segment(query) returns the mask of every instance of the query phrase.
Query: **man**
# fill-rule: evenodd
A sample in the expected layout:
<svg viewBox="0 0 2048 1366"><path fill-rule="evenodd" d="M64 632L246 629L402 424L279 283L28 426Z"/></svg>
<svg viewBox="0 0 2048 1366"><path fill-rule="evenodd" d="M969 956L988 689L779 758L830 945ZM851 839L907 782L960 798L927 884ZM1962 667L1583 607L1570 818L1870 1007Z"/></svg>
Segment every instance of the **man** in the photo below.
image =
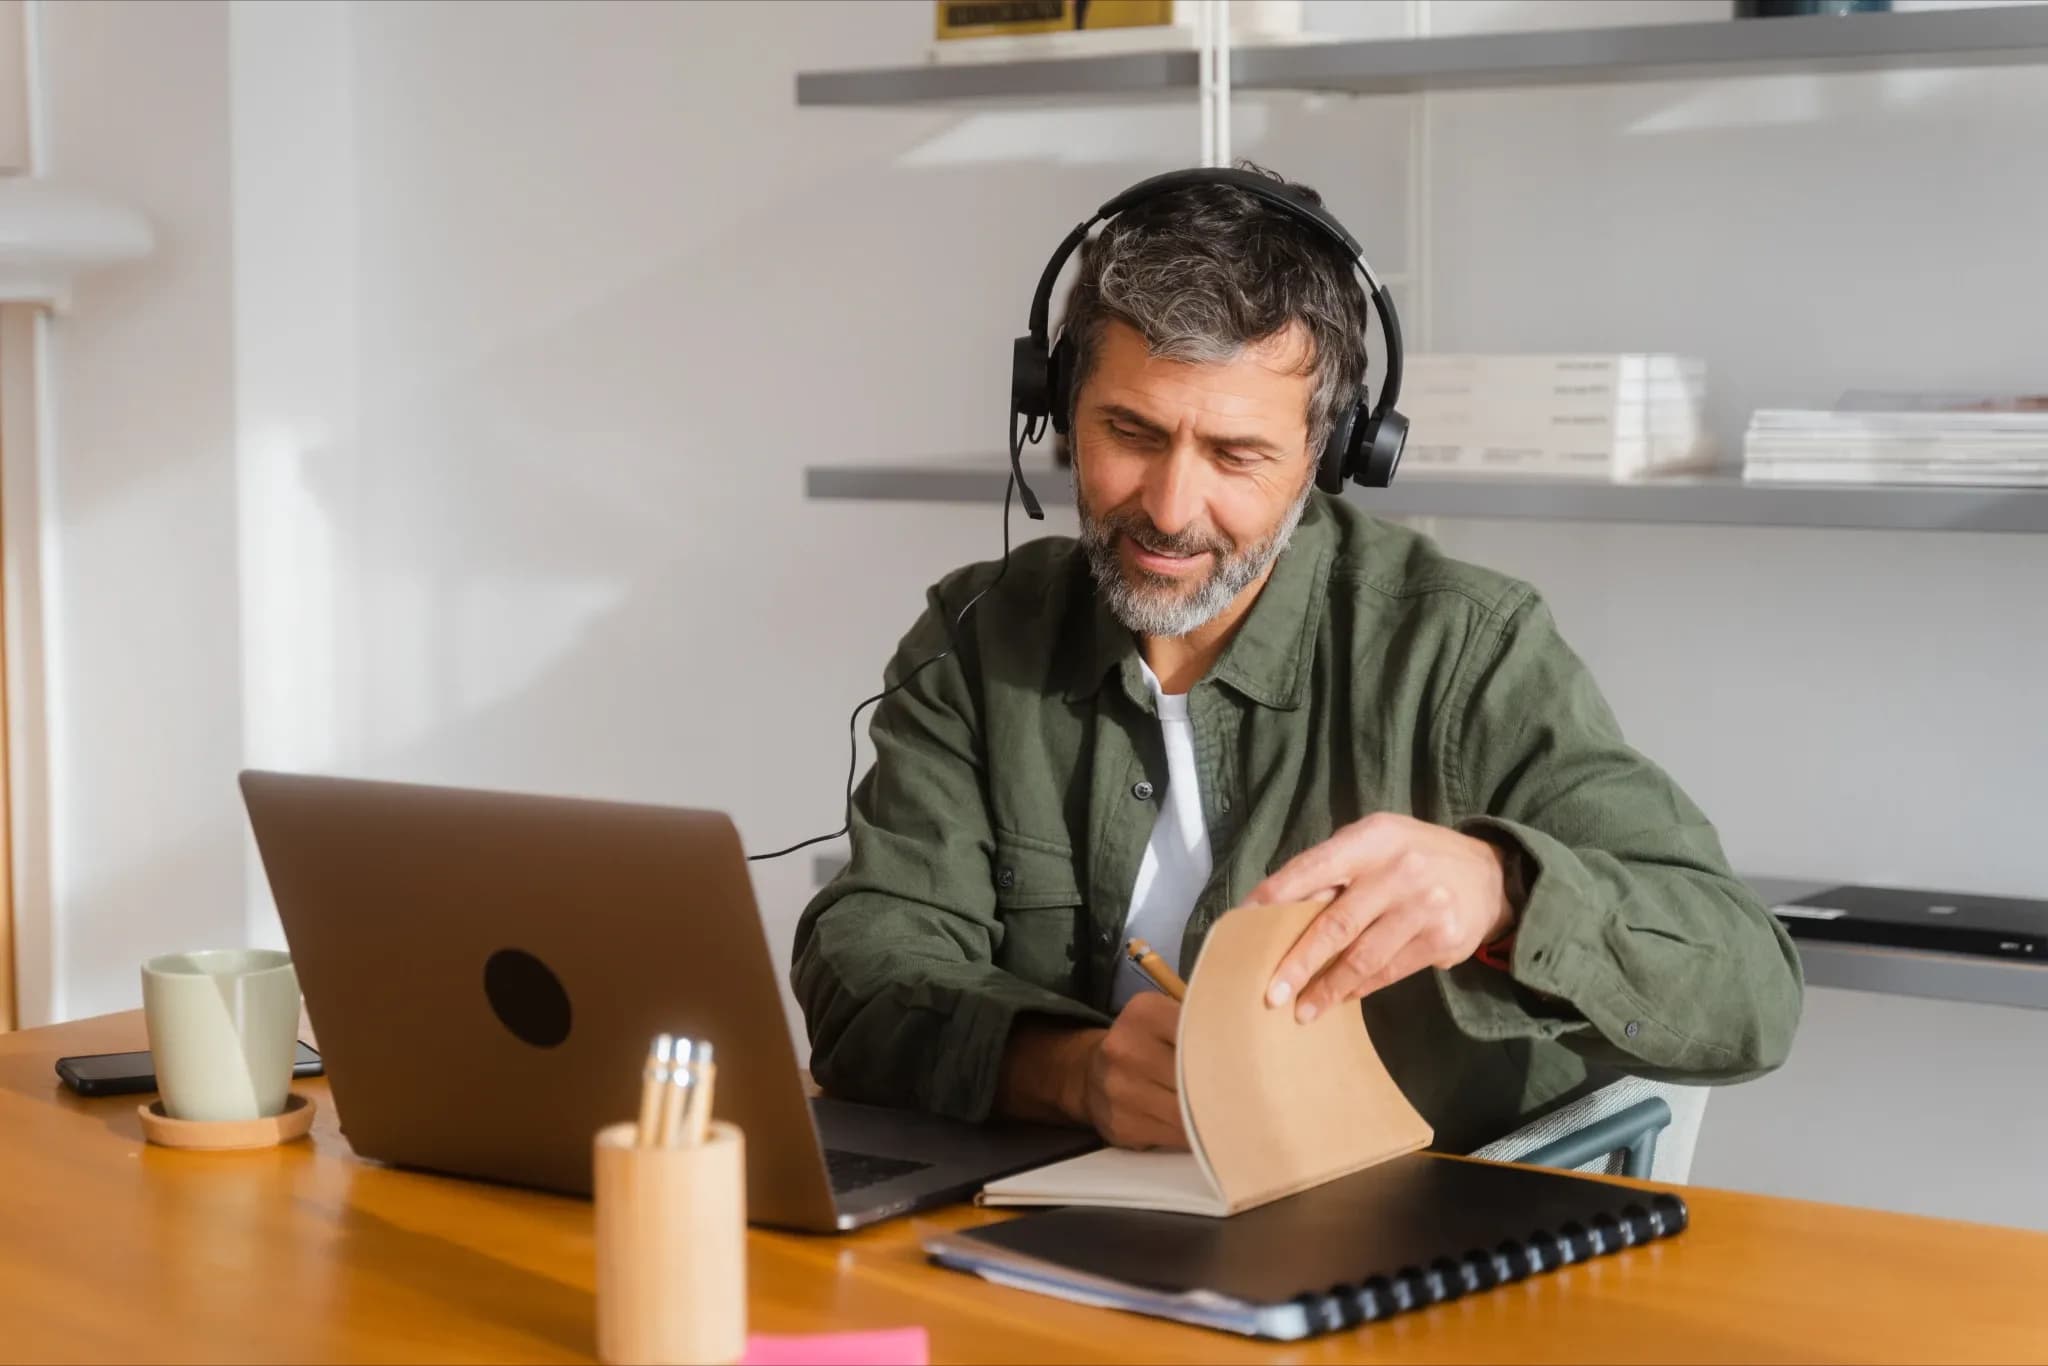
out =
<svg viewBox="0 0 2048 1366"><path fill-rule="evenodd" d="M1064 324L1077 354L1068 421L1082 535L1039 540L943 579L889 667L891 683L947 650L880 705L871 729L878 757L853 803L851 864L803 913L793 972L821 1085L838 1094L980 1120L992 1114L1086 1124L1123 1147L1186 1146L1174 1083L1175 1002L1142 986L1119 950L1142 935L1186 974L1216 916L1239 904L1319 899L1325 905L1271 980L1267 1003L1305 1021L1328 1009L1362 1009L1378 1051L1446 1149L1467 1150L1616 1072L1704 1082L1753 1077L1784 1060L1801 1005L1798 959L1771 915L1729 872L1713 828L1666 774L1627 746L1591 679L1530 587L1444 556L1428 541L1315 489L1316 454L1365 377L1366 296L1332 242L1240 188L1206 183L1141 202L1113 219L1083 249Z"/></svg>

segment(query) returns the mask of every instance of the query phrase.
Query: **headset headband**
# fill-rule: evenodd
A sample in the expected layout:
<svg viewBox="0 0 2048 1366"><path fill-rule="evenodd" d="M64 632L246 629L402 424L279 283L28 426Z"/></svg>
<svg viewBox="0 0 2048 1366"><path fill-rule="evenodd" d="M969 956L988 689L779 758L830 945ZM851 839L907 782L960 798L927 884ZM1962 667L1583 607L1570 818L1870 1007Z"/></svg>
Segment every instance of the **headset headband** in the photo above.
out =
<svg viewBox="0 0 2048 1366"><path fill-rule="evenodd" d="M1364 279L1372 305L1377 309L1386 348L1385 371L1371 416L1382 419L1398 400L1404 363L1398 325L1391 299L1368 263L1356 238L1322 206L1306 201L1269 176L1235 168L1198 168L1172 171L1146 179L1116 195L1066 236L1045 267L1033 296L1028 325L1030 338L1042 348L1050 349L1049 320L1051 297L1061 270L1095 224L1105 221L1144 201L1188 187L1216 184L1238 188L1285 214L1316 229L1341 248Z"/></svg>

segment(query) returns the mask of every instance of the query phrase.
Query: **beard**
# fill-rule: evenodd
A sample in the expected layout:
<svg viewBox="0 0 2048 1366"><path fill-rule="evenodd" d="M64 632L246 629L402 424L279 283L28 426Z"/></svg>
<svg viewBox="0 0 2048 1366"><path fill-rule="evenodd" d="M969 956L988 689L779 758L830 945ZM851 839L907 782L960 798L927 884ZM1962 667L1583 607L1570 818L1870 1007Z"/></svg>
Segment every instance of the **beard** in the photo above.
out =
<svg viewBox="0 0 2048 1366"><path fill-rule="evenodd" d="M1213 620L1268 569L1286 547L1304 512L1313 486L1313 472L1274 529L1247 549L1212 528L1192 527L1171 535L1159 531L1141 509L1130 506L1097 515L1076 483L1076 499L1080 522L1080 542L1098 591L1113 616L1128 630L1143 636L1184 637ZM1118 545L1125 536L1147 551L1173 555L1213 554L1209 575L1194 584L1124 563Z"/></svg>

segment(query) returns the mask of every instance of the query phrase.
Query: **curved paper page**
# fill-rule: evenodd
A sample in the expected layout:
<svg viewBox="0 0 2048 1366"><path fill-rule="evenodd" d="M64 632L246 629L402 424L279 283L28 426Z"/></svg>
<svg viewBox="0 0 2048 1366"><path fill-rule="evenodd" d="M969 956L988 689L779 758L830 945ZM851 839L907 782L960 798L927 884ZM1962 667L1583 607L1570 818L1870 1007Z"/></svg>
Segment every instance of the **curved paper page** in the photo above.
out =
<svg viewBox="0 0 2048 1366"><path fill-rule="evenodd" d="M1356 1006L1328 1011L1306 1027L1295 1022L1291 1007L1269 1008L1263 1000L1272 972L1320 907L1302 904L1233 909L1211 928L1188 989L1179 1029L1177 1060L1183 1107L1195 1146L1232 1214L1428 1145L1434 1135L1429 1125L1410 1105L1378 1056Z"/></svg>

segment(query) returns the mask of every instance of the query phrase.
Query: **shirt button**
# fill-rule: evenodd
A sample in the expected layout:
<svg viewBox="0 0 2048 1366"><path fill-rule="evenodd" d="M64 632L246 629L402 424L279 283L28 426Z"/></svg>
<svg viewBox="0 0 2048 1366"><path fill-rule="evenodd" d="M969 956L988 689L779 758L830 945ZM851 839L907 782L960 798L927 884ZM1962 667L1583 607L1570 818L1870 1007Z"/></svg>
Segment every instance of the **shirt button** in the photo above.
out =
<svg viewBox="0 0 2048 1366"><path fill-rule="evenodd" d="M1007 890L1015 886L1016 876L1013 868L1005 866L998 870L996 881L999 888Z"/></svg>
<svg viewBox="0 0 2048 1366"><path fill-rule="evenodd" d="M1227 813L1231 810L1231 801L1227 794L1219 797L1220 810Z"/></svg>
<svg viewBox="0 0 2048 1366"><path fill-rule="evenodd" d="M1624 1032L1627 1037L1634 1038L1639 1035L1641 1028L1640 1021L1632 1021L1626 1023Z"/></svg>
<svg viewBox="0 0 2048 1366"><path fill-rule="evenodd" d="M1131 790L1133 797L1141 801L1151 800L1154 793L1154 787L1150 782L1141 780L1133 785Z"/></svg>
<svg viewBox="0 0 2048 1366"><path fill-rule="evenodd" d="M1104 947L1110 946L1113 941L1113 937L1112 932L1106 929L1099 932L1097 938L1100 945Z"/></svg>

